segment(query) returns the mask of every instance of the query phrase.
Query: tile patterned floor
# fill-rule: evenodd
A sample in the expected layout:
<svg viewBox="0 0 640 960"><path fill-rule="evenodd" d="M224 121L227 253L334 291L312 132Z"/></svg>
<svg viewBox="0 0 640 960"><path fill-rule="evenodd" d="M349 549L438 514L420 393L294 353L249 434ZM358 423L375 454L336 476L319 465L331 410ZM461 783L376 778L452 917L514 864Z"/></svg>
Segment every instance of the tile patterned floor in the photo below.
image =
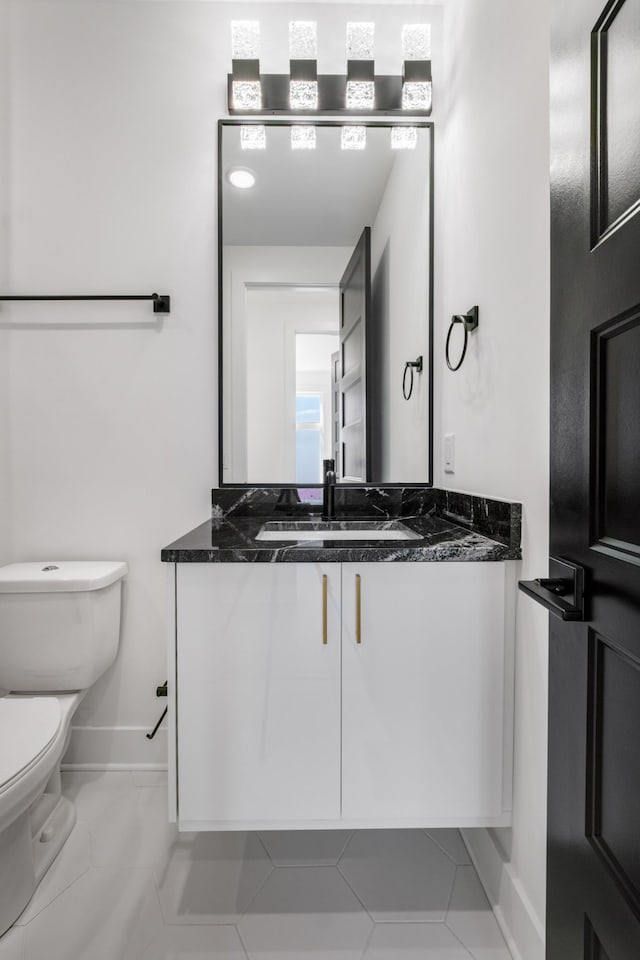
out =
<svg viewBox="0 0 640 960"><path fill-rule="evenodd" d="M510 960L510 956L457 830L282 832L205 834L179 834L167 823L165 775L125 773L66 773L63 778L65 794L75 801L78 820L70 837L17 924L0 940L0 960L301 960Z"/></svg>

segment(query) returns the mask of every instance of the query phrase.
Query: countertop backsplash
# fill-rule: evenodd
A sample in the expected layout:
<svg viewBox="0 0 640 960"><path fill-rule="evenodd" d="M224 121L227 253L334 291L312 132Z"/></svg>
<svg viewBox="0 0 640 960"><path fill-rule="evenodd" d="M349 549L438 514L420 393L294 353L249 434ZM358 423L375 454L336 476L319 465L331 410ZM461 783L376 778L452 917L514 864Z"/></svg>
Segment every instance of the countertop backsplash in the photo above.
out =
<svg viewBox="0 0 640 960"><path fill-rule="evenodd" d="M340 519L390 519L430 515L440 517L519 551L521 539L521 525L522 507L520 503L431 487L413 486L375 487L338 484L335 488L336 515ZM322 504L322 487L234 487L230 486L212 490L212 516L220 518L245 517L259 518L285 516L294 517L320 511Z"/></svg>
<svg viewBox="0 0 640 960"><path fill-rule="evenodd" d="M322 488L268 487L228 487L212 490L212 517L163 549L161 556L164 562L356 562L495 561L520 558L521 504L426 487L370 487L339 485L335 488L336 523L365 519L383 528L391 521L400 519L418 536L405 541L358 540L323 540L321 530L316 541L265 541L256 539L265 520L292 520L317 519L322 505Z"/></svg>

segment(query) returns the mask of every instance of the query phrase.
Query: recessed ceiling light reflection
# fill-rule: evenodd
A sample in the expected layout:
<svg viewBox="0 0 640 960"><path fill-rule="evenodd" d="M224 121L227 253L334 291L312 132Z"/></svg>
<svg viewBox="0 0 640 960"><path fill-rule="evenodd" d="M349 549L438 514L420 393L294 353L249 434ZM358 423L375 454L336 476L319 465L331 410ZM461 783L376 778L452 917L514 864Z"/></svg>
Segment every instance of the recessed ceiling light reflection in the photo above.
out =
<svg viewBox="0 0 640 960"><path fill-rule="evenodd" d="M249 189L255 185L256 177L251 169L239 167L228 170L227 177L228 182L233 186L239 189Z"/></svg>

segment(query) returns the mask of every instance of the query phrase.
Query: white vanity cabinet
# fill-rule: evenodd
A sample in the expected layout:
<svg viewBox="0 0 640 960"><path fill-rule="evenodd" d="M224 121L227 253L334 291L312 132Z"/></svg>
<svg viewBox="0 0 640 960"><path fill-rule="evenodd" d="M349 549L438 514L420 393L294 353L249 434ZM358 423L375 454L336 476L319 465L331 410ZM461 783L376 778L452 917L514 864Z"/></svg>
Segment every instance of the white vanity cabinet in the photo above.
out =
<svg viewBox="0 0 640 960"><path fill-rule="evenodd" d="M340 817L340 613L341 578L339 564L177 564L176 617L178 822L232 828L234 823L268 824L273 821L336 820Z"/></svg>
<svg viewBox="0 0 640 960"><path fill-rule="evenodd" d="M510 807L510 769L512 705L506 683L512 683L509 648L505 630L505 563L475 562L344 564L342 570L342 816L345 820L390 825L394 822L434 826L446 822L458 826L498 821Z"/></svg>
<svg viewBox="0 0 640 960"><path fill-rule="evenodd" d="M213 829L507 825L510 821L513 657L509 610L512 564L500 562L361 563L180 563L176 565L175 721L171 728L177 760L177 816L181 829Z"/></svg>

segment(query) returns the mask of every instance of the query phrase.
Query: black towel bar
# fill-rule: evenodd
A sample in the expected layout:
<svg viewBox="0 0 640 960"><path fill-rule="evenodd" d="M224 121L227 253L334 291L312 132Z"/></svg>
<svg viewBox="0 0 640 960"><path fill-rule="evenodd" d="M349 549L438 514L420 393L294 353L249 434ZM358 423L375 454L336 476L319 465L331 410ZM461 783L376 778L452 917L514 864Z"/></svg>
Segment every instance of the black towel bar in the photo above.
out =
<svg viewBox="0 0 640 960"><path fill-rule="evenodd" d="M159 314L170 314L170 296L153 293L149 295L0 295L0 301L122 301L149 300L153 301L153 312Z"/></svg>

